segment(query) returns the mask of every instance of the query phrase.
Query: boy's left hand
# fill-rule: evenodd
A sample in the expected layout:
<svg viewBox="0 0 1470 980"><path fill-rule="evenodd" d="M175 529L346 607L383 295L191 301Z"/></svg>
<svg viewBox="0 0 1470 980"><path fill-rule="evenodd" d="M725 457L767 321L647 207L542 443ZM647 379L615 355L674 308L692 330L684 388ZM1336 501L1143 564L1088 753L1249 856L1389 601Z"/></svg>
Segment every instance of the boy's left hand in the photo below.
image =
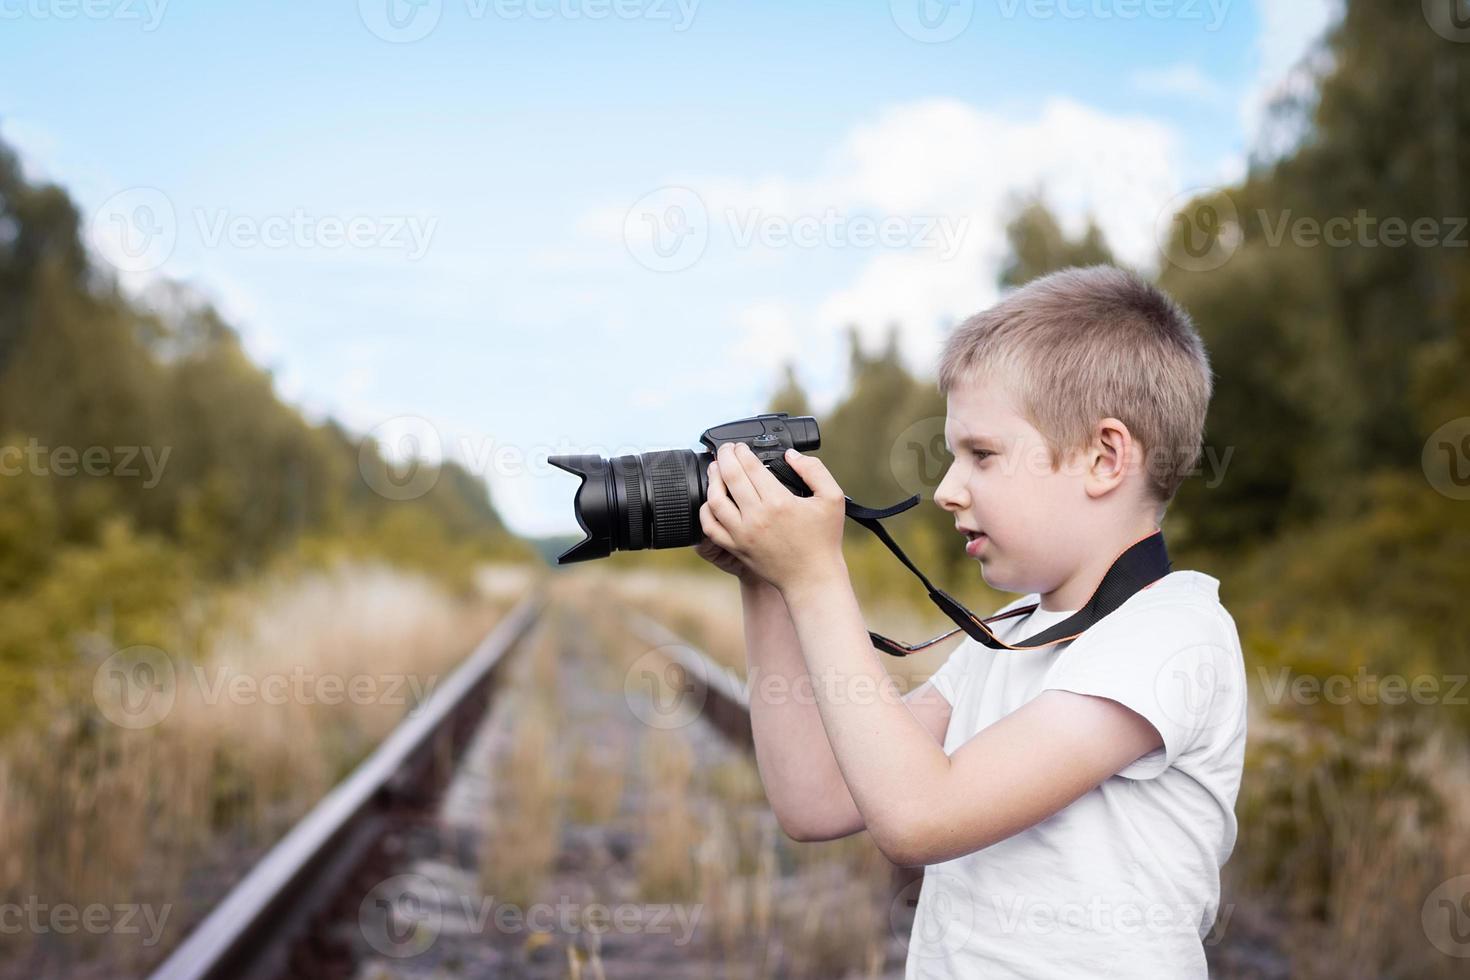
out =
<svg viewBox="0 0 1470 980"><path fill-rule="evenodd" d="M710 465L707 499L698 512L704 533L719 546L740 558L747 566L784 593L796 587L840 573L843 567L841 547L846 495L819 459L788 449L785 460L815 494L811 497L797 497L771 473L745 444L721 445L716 461Z"/></svg>

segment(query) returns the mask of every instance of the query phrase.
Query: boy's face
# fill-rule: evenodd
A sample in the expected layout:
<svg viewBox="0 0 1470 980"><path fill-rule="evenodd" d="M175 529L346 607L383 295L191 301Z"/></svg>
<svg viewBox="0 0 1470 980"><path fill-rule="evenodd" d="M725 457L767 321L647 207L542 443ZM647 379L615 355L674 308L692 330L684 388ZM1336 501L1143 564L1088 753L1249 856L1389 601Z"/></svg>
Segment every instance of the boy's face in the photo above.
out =
<svg viewBox="0 0 1470 980"><path fill-rule="evenodd" d="M979 561L985 582L1000 591L1049 594L1068 579L1084 559L1098 529L1092 525L1082 469L1075 464L1052 469L1049 451L1042 435L1020 415L1005 384L980 380L957 385L948 396L945 438L954 460L935 493L935 502L953 514L957 527L983 533L977 541L957 537L956 544Z"/></svg>

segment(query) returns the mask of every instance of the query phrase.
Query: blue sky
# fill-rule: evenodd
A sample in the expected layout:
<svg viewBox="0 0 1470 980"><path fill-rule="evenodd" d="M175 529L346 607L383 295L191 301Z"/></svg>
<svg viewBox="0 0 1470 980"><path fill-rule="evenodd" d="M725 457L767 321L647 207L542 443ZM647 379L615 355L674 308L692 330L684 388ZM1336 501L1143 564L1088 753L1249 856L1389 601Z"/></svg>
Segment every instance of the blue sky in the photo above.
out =
<svg viewBox="0 0 1470 980"><path fill-rule="evenodd" d="M1150 265L1157 218L1180 193L1238 177L1254 141L1261 107L1328 21L1332 0L895 0L875 3L634 0L333 0L222 5L185 0L0 0L0 136L20 151L30 174L64 184L81 204L95 248L139 292L161 276L187 281L219 304L290 401L396 445L405 432L482 472L511 526L528 533L572 531L571 478L543 465L547 452L634 452L692 444L704 427L761 410L788 358L822 407L840 394L846 369L841 331L852 322L871 343L898 321L910 366L927 373L945 327L994 299L1004 211L1019 192L1040 191L1074 228L1093 213L1127 259Z"/></svg>

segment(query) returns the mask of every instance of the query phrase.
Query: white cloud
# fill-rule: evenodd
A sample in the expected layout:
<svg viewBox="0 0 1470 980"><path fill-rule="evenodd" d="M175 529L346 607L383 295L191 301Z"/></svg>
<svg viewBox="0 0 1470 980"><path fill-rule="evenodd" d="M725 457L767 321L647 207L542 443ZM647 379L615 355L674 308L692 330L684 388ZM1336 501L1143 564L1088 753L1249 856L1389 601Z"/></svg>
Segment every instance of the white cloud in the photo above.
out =
<svg viewBox="0 0 1470 980"><path fill-rule="evenodd" d="M1027 117L1002 115L949 98L894 105L853 129L826 154L824 168L812 177L769 175L753 180L730 175L682 176L676 183L696 190L708 212L711 229L708 261L726 262L755 278L819 252L840 267L823 277L835 284L814 302L753 303L733 315L731 327L740 337L730 354L746 366L768 371L796 352L829 347L852 324L869 347L885 337L890 324L900 324L902 349L911 368L928 373L947 325L995 300L998 271L1006 251L1003 228L1018 198L1040 192L1070 232L1078 233L1092 217L1124 261L1147 267L1156 259L1155 223L1160 207L1181 190L1175 131L1154 119L1111 115L1059 97ZM764 219L786 228L803 221L836 221L835 239L808 250L751 232ZM858 223L896 221L906 237L904 247L852 246ZM610 235L621 226L611 205L585 215L581 228L589 234Z"/></svg>
<svg viewBox="0 0 1470 980"><path fill-rule="evenodd" d="M734 319L739 335L730 345L729 354L742 367L757 371L763 376L774 376L783 364L796 358L800 352L801 321L791 306L777 302L764 302L747 307L736 313Z"/></svg>
<svg viewBox="0 0 1470 980"><path fill-rule="evenodd" d="M1175 132L1162 124L1145 118L1113 116L1065 99L1052 99L1034 118L1009 118L951 101L897 107L853 135L839 155L849 168L835 183L854 195L891 207L920 209L967 218L966 233L956 256L947 260L931 252L882 253L872 256L854 281L830 294L818 310L819 322L830 328L854 321L868 338L883 335L889 322L900 322L911 367L929 371L946 325L994 301L1000 264L1006 253L1004 225L1018 196L1039 191L1071 233L1080 233L1089 217L1096 220L1120 258L1135 265L1150 265L1157 251L1152 229L1160 207L1180 189Z"/></svg>

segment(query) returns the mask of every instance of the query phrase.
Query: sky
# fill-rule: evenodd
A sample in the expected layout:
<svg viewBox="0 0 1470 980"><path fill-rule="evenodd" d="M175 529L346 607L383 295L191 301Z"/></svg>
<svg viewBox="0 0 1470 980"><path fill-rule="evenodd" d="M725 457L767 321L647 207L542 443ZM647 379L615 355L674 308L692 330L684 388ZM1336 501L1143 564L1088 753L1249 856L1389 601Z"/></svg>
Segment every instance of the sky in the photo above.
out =
<svg viewBox="0 0 1470 980"><path fill-rule="evenodd" d="M763 411L789 361L820 412L846 387L848 326L871 348L897 323L904 361L929 377L946 330L996 299L1006 216L1023 195L1040 195L1073 231L1095 217L1119 257L1146 270L1158 264L1157 230L1184 196L1239 179L1259 141L1270 95L1302 82L1301 61L1332 21L1334 0L411 0L260 0L227 6L202 0L0 0L0 138L18 151L30 177L60 183L78 201L91 247L138 296L162 279L185 282L220 308L290 403L378 438L388 453L455 458L486 478L497 509L520 534L574 533L574 478L546 465L547 454L693 448L706 427Z"/></svg>

